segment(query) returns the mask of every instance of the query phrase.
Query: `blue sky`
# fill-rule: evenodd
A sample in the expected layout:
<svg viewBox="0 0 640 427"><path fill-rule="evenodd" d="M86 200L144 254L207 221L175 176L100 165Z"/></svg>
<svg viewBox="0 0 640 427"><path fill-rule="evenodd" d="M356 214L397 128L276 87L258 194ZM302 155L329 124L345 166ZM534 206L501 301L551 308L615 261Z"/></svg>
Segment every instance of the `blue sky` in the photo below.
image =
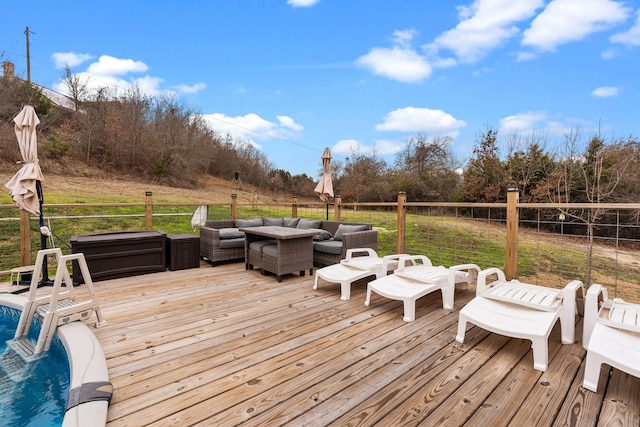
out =
<svg viewBox="0 0 640 427"><path fill-rule="evenodd" d="M25 27L30 29L31 81L64 92L61 82L66 64L93 86L127 88L134 84L150 95L172 94L207 118L215 130L252 141L277 168L318 177L323 148L330 147L334 159L343 161L356 151L376 154L391 163L410 135L452 136L454 152L462 162L470 157L475 138L489 126L497 129L503 141L510 135L543 137L550 151L570 129L581 129L586 135L599 131L608 139L632 135L640 138L640 1L588 0L478 0L474 1L416 0L268 0L110 1L106 2L31 0L27 5L3 9L0 30L0 60L14 62L17 74L26 78Z"/></svg>

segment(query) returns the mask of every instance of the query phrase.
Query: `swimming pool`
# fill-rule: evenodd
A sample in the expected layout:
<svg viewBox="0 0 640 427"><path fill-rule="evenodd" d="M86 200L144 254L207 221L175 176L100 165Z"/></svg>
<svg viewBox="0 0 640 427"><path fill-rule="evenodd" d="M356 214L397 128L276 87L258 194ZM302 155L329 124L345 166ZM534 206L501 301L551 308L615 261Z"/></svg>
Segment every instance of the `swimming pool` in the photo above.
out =
<svg viewBox="0 0 640 427"><path fill-rule="evenodd" d="M105 358L101 347L88 326L81 322L73 322L59 327L47 357L34 364L33 377L24 382L14 382L5 372L16 373L10 369L0 369L0 426L62 426L103 427L106 423L106 418L109 401L105 398L107 388L110 398L110 386ZM0 316L6 319L0 322L5 332L0 331L0 349L4 348L6 339L13 338L20 312L26 300L22 295L0 294ZM102 385L101 392L95 392L95 385ZM68 402L72 402L72 407L65 412ZM51 373L55 371L57 379Z"/></svg>
<svg viewBox="0 0 640 427"><path fill-rule="evenodd" d="M69 388L70 373L67 353L59 338L55 336L47 356L27 366L18 355L8 350L5 341L13 338L20 314L20 310L0 305L0 355L3 355L3 365L0 369L0 426L61 426L63 420ZM37 337L38 328L34 327L30 333L30 337Z"/></svg>

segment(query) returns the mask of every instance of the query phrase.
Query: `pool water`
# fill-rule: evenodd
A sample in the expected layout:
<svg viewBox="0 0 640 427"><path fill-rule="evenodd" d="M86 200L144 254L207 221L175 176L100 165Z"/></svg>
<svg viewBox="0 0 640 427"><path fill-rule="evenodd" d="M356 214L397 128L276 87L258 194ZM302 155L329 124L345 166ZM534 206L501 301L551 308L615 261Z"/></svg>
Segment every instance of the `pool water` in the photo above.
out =
<svg viewBox="0 0 640 427"><path fill-rule="evenodd" d="M59 337L55 336L46 357L30 364L26 380L16 382L8 373L20 375L24 371L9 367L0 367L0 426L7 427L61 427L63 420L69 391L70 375L69 360L65 349ZM0 306L0 363L10 364L2 361L2 355L6 357L7 346L6 341L13 338L21 312L10 307ZM29 335L35 340L39 331L39 322L35 320Z"/></svg>

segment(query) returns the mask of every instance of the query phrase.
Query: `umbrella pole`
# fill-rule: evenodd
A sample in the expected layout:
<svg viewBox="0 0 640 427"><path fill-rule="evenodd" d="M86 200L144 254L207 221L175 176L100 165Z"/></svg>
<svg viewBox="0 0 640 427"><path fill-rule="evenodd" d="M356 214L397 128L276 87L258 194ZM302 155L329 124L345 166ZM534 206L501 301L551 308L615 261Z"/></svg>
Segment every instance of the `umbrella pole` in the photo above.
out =
<svg viewBox="0 0 640 427"><path fill-rule="evenodd" d="M41 249L43 250L47 249L47 236L42 233L42 227L44 227L43 206L44 201L43 196L42 186L40 180L36 180L36 189L40 207L39 223L40 229ZM44 255L43 259L42 274L42 280L38 286L50 286L53 284L48 275L48 257Z"/></svg>
<svg viewBox="0 0 640 427"><path fill-rule="evenodd" d="M328 222L329 218L329 205L330 204L326 203L326 219Z"/></svg>

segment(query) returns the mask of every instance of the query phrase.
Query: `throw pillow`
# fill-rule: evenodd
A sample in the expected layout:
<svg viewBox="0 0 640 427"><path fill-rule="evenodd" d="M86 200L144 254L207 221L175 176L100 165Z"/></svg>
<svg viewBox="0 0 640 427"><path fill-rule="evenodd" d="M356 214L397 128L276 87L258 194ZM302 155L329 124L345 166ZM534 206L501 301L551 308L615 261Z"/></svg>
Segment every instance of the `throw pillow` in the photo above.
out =
<svg viewBox="0 0 640 427"><path fill-rule="evenodd" d="M254 219L244 220L237 219L239 220L235 220L235 225L237 228L250 227L254 227L261 226L263 225L262 218L258 218Z"/></svg>
<svg viewBox="0 0 640 427"><path fill-rule="evenodd" d="M322 241L331 239L332 236L330 232L326 230L322 229L315 230L319 232L319 234L316 234L313 238L314 241Z"/></svg>
<svg viewBox="0 0 640 427"><path fill-rule="evenodd" d="M262 220L262 225L267 226L283 226L283 220L284 219L280 218L263 217Z"/></svg>
<svg viewBox="0 0 640 427"><path fill-rule="evenodd" d="M334 236L334 240L342 240L342 237L344 233L351 233L353 232L364 231L368 229L368 225L351 225L339 224L338 228Z"/></svg>
<svg viewBox="0 0 640 427"><path fill-rule="evenodd" d="M221 240L229 239L242 238L244 237L244 232L240 232L238 228L224 228L219 230L219 236Z"/></svg>
<svg viewBox="0 0 640 427"><path fill-rule="evenodd" d="M300 220L300 218L284 217L283 219L283 223L284 227L295 228L296 228Z"/></svg>
<svg viewBox="0 0 640 427"><path fill-rule="evenodd" d="M301 218L298 223L296 228L301 229L320 229L321 227L321 220L309 220L303 219Z"/></svg>

